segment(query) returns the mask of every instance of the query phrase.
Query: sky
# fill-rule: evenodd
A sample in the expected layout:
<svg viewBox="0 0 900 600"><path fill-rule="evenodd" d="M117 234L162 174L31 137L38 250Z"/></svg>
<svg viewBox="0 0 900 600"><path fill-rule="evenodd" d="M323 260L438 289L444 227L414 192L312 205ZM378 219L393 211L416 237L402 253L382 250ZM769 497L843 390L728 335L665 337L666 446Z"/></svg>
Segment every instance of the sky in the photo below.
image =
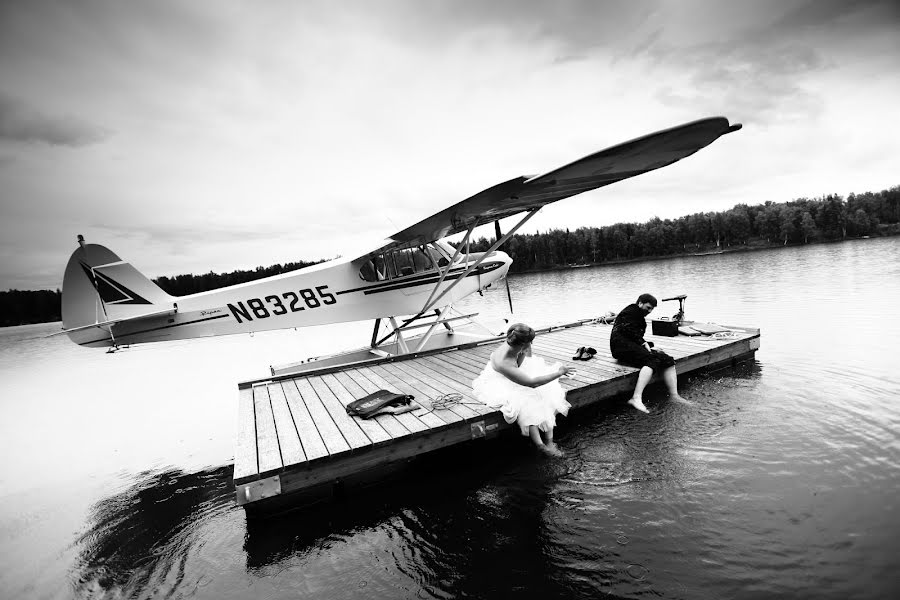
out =
<svg viewBox="0 0 900 600"><path fill-rule="evenodd" d="M667 218L749 204L887 189L900 183L900 4L894 0L676 0L570 1L504 0L180 1L0 0L0 289L58 289L77 235L108 247L149 276L228 271L278 263L334 257L363 240L379 240L492 185L519 175L542 173L609 146L699 118L721 115L745 127L674 165L544 207L521 231L530 232ZM474 235L493 236L490 225Z"/></svg>

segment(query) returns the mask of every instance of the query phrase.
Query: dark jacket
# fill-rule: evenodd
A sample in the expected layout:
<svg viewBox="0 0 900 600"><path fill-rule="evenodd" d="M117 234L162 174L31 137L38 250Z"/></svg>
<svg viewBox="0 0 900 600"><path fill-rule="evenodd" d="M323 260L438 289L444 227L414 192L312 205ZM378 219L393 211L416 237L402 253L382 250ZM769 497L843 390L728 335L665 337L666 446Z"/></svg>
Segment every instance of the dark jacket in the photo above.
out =
<svg viewBox="0 0 900 600"><path fill-rule="evenodd" d="M617 316L614 322L610 338L610 347L614 357L619 348L625 349L634 345L642 346L645 343L644 336L646 329L646 313L639 308L636 304L630 304L621 311Z"/></svg>

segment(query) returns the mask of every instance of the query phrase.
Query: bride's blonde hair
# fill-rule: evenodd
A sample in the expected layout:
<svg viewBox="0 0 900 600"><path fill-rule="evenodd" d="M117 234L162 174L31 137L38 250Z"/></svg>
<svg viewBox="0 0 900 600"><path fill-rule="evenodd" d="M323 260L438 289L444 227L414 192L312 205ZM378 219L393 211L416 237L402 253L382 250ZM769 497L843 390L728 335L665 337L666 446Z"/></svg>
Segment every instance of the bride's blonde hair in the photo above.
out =
<svg viewBox="0 0 900 600"><path fill-rule="evenodd" d="M535 332L531 327L521 323L517 323L510 326L506 335L506 341L511 347L518 348L523 347L532 342L535 337Z"/></svg>

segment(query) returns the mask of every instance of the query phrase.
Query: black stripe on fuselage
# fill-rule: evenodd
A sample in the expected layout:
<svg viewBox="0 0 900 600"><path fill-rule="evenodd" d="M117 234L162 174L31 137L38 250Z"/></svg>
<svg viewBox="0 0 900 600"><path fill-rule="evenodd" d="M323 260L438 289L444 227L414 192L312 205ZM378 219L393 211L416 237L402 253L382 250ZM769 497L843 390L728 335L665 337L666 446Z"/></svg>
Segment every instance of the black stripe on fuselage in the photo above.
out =
<svg viewBox="0 0 900 600"><path fill-rule="evenodd" d="M377 291L381 289L396 285L399 278L392 278L394 279L381 281L374 284L336 292L337 295L340 295L364 290ZM435 271L429 271L429 272L405 276L402 277L404 284L412 282L420 283L424 280L432 279L439 276L439 272ZM465 267L461 266L452 268L448 279L455 274L462 273Z"/></svg>
<svg viewBox="0 0 900 600"><path fill-rule="evenodd" d="M397 279L380 283L375 285L356 288L336 292L338 295L361 291L366 295L397 290L412 287L426 285L439 282L440 274L436 272L429 272L431 273L413 276L401 280ZM484 263L475 269L466 276L469 277L491 272L501 267L504 263L500 261L496 262ZM446 277L443 281L448 281L458 279L464 271L465 267L457 269Z"/></svg>

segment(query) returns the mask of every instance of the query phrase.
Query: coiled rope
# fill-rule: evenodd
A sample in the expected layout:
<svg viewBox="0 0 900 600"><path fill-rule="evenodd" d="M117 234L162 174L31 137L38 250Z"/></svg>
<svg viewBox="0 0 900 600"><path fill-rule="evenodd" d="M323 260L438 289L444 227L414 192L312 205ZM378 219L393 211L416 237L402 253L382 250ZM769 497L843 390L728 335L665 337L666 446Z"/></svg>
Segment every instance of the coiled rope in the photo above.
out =
<svg viewBox="0 0 900 600"><path fill-rule="evenodd" d="M486 406L482 403L474 402L464 402L462 394L453 392L441 395L430 401L430 408L424 412L420 412L412 413L416 416L421 416L432 412L436 410L446 410L458 405L479 406L481 407Z"/></svg>
<svg viewBox="0 0 900 600"><path fill-rule="evenodd" d="M705 338L706 339L716 340L731 339L735 338L740 337L738 333L728 330L730 331L723 331L714 333Z"/></svg>

